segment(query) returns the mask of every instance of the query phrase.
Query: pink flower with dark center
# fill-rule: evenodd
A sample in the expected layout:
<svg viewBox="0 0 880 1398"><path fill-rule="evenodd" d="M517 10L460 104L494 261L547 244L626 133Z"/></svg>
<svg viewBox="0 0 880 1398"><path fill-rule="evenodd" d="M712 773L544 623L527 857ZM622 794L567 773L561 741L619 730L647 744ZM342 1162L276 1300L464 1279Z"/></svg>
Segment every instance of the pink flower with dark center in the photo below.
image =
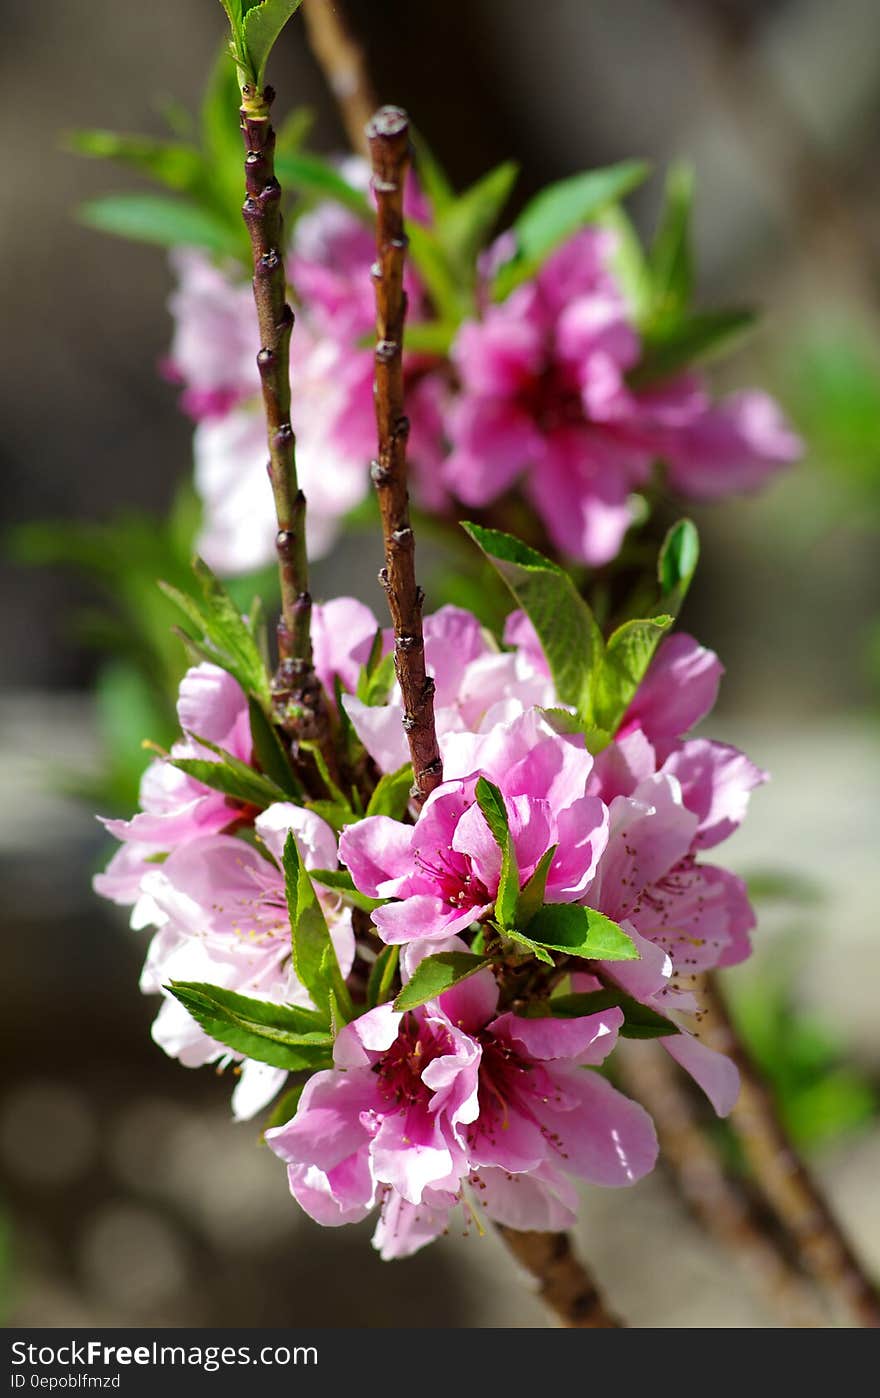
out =
<svg viewBox="0 0 880 1398"><path fill-rule="evenodd" d="M629 495L646 484L656 462L665 462L673 488L697 498L713 498L755 487L800 455L801 445L770 398L758 392L740 393L715 406L699 379L685 374L645 389L632 389L626 376L640 364L641 344L622 293L608 268L614 241L609 231L588 227L573 237L547 260L531 281L517 288L503 303L487 306L481 319L461 326L452 353L462 388L448 416L452 449L443 471L448 486L466 505L485 506L519 482L561 553L597 566L615 557L631 519Z"/></svg>
<svg viewBox="0 0 880 1398"><path fill-rule="evenodd" d="M361 1219L378 1205L381 1213L374 1240L384 1257L406 1256L444 1231L457 1202L482 1205L490 1217L519 1228L563 1228L572 1222L577 1199L567 1178L570 1173L603 1185L630 1185L653 1167L658 1147L648 1115L588 1068L602 1062L613 1047L622 1017L617 1009L578 1020L527 1020L497 1012L498 993L492 973L484 970L427 1005L401 1016L384 1004L344 1028L336 1040L334 1069L315 1075L306 1086L293 1121L266 1133L271 1148L287 1162L291 1192L316 1221L333 1226Z"/></svg>
<svg viewBox="0 0 880 1398"><path fill-rule="evenodd" d="M547 878L547 901L578 902L594 875L607 838L607 811L602 802L585 793L593 762L583 748L558 736L534 710L508 724L497 724L487 735L451 734L447 744L447 770L451 777L430 795L413 827L382 816L369 817L345 829L340 841L340 858L348 867L358 888L371 896L395 900L374 911L373 920L384 941L398 943L445 938L479 920L492 909L498 891L502 856L475 796L480 773L498 785L504 797L521 886L526 883L551 845L557 847Z"/></svg>

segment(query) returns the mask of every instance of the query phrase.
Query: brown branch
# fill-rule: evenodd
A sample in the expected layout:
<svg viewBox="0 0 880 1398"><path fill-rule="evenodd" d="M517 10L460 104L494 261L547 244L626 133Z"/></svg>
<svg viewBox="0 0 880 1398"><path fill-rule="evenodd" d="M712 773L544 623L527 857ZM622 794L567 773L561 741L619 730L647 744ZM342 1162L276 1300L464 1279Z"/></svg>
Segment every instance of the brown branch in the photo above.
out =
<svg viewBox="0 0 880 1398"><path fill-rule="evenodd" d="M302 7L309 43L335 98L351 146L358 154L366 156L368 151L365 129L377 105L368 73L362 48L353 38L346 24L343 7L340 0L306 0Z"/></svg>
<svg viewBox="0 0 880 1398"><path fill-rule="evenodd" d="M805 1277L797 1271L759 1222L742 1188L729 1176L719 1152L701 1125L694 1107L668 1055L657 1045L620 1043L617 1052L617 1066L623 1087L647 1108L655 1122L661 1147L661 1160L671 1171L682 1197L700 1223L739 1260L750 1279L757 1284L790 1327L823 1328L829 1319L811 1294Z"/></svg>
<svg viewBox="0 0 880 1398"><path fill-rule="evenodd" d="M793 1239L804 1265L833 1298L838 1299L864 1328L880 1328L880 1293L857 1257L818 1186L806 1168L781 1121L771 1092L734 1027L716 982L710 976L705 987L706 1027L715 1047L728 1054L737 1065L741 1078L741 1093L730 1119L758 1185L780 1222Z"/></svg>
<svg viewBox="0 0 880 1398"><path fill-rule="evenodd" d="M539 1294L542 1300L555 1314L562 1325L568 1328L623 1328L624 1323L609 1312L595 1282L574 1253L569 1236L563 1233L528 1232L515 1230L503 1225L496 1225L498 1233L517 1262L539 1282Z"/></svg>
<svg viewBox="0 0 880 1398"><path fill-rule="evenodd" d="M270 477L278 527L276 545L281 585L281 617L278 627L279 667L272 684L277 721L292 738L324 744L328 725L327 702L313 671L310 635L311 599L308 588L308 568L305 537L306 501L297 481L294 434L290 420L291 395L289 349L294 317L286 298L280 187L274 171L275 134L269 116L274 93L270 87L259 93L247 86L243 87L240 121L244 144L246 196L242 214L251 239L254 272L253 286L262 346L257 356L267 427Z"/></svg>
<svg viewBox="0 0 880 1398"><path fill-rule="evenodd" d="M402 358L406 302L403 281L406 245L403 216L404 183L409 163L409 123L406 114L397 107L384 107L368 122L367 133L373 171L372 185L377 201L377 260L372 267L377 311L377 336L374 385L378 438L378 460L372 463L372 478L376 488L383 527L385 565L378 576L386 592L395 634L395 667L404 702L404 724L414 770L413 801L418 808L442 780L442 767L435 729L433 704L434 680L426 675L422 623L423 593L415 581L414 538L409 515L406 456L409 423L405 415Z"/></svg>

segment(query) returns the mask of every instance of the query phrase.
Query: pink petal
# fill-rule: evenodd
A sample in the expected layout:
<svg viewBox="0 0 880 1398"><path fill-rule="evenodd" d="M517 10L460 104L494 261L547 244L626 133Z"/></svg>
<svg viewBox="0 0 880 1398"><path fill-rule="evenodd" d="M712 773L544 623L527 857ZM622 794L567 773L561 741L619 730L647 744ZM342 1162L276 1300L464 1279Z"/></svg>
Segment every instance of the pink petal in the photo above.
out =
<svg viewBox="0 0 880 1398"><path fill-rule="evenodd" d="M734 1063L724 1055L708 1047L686 1032L682 1032L675 1036L663 1038L661 1042L669 1054L684 1068L703 1090L719 1116L727 1116L737 1101L740 1088L739 1073Z"/></svg>

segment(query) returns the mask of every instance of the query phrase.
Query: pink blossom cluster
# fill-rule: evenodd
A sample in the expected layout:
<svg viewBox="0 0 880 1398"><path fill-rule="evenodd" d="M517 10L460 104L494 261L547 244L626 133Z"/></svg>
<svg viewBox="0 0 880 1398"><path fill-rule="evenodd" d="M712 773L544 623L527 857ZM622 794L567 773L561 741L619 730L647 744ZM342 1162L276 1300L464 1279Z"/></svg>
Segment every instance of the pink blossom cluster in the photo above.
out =
<svg viewBox="0 0 880 1398"><path fill-rule="evenodd" d="M130 822L107 822L121 846L96 888L132 910L133 925L155 927L141 986L164 997L153 1031L159 1045L188 1066L237 1060L236 1116L250 1116L277 1094L284 1072L236 1054L210 1038L164 989L172 979L205 982L263 1000L308 1006L310 997L293 972L281 852L291 831L308 869L346 869L359 893L380 901L371 915L378 939L399 950L404 985L430 955L467 950L493 910L503 869L501 851L477 800L478 777L494 783L503 798L521 888L544 863L547 902L603 912L631 937L639 959L561 963L573 993L616 988L671 1023L662 1044L702 1087L720 1114L730 1111L738 1089L734 1065L701 1042L691 975L747 957L753 918L741 880L702 857L736 829L762 773L738 750L687 734L713 703L722 671L716 656L682 633L663 641L612 742L594 757L579 737L556 731L554 689L536 635L522 614L509 619L503 650L469 613L447 606L425 622L427 660L436 677L444 779L414 821L378 815L352 819L338 835L315 811L284 801L259 812L226 798L159 758L143 778L142 809ZM324 1225L341 1225L379 1211L375 1242L384 1257L405 1256L444 1231L455 1208L525 1229L559 1229L574 1220L577 1179L608 1186L631 1185L653 1167L657 1149L652 1121L599 1072L626 1021L619 1006L566 1017L523 1015L506 998L504 977L488 966L415 1008L398 1012L389 1001L359 1012L334 1038L333 1065L309 1077L292 1120L266 1131L270 1146L287 1164L292 1193L304 1210ZM378 629L370 610L349 598L315 608L315 665L330 694L338 680L349 719L380 772L401 766L399 693L372 707L353 693ZM199 738L253 762L244 694L226 673L205 663L188 672L180 696L181 743L170 756L212 755ZM318 889L343 977L363 953L344 891Z"/></svg>
<svg viewBox="0 0 880 1398"><path fill-rule="evenodd" d="M648 386L633 387L629 375L642 364L643 345L613 267L614 234L588 226L554 252L533 277L496 305L482 292L482 313L459 326L449 356L406 355L412 489L425 507L437 511L454 498L467 507L488 507L515 486L521 489L556 549L572 559L600 566L614 557L633 518L633 495L649 485L656 462L664 463L671 489L689 499L710 500L756 488L799 455L801 445L770 396L751 389L714 402L701 375L681 371ZM344 207L326 203L296 222L288 265L298 311L292 344L297 461L309 508L310 550L316 555L330 548L343 518L367 493L375 437L369 340L375 322L369 272L374 248L369 228ZM196 484L206 507L200 550L217 572L246 571L271 559L274 530L271 502L262 482L266 455L256 367L257 331L250 289L193 250L173 255L178 286L171 303L176 329L166 371L184 386L182 404L195 419ZM411 264L408 271L409 324L430 318L430 300ZM409 197L410 217L429 223L431 210L416 189ZM353 179L364 182L364 172L355 162Z"/></svg>

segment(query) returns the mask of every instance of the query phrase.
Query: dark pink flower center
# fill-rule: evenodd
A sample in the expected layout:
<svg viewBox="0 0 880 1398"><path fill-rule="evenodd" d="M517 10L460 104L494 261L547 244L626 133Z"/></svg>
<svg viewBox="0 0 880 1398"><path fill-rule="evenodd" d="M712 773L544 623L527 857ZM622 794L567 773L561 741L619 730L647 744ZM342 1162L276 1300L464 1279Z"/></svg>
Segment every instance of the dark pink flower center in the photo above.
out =
<svg viewBox="0 0 880 1398"><path fill-rule="evenodd" d="M372 1068L377 1077L379 1094L391 1110L405 1111L408 1116L407 1133L415 1137L409 1126L411 1121L427 1114L433 1091L422 1081L422 1074L430 1062L454 1050L449 1036L431 1026L420 1024L412 1014L406 1014L400 1024L397 1038L390 1048Z"/></svg>
<svg viewBox="0 0 880 1398"><path fill-rule="evenodd" d="M472 1145L482 1137L494 1146L503 1145L504 1134L509 1128L513 1117L523 1118L536 1126L549 1144L563 1155L559 1136L548 1128L533 1109L538 1102L550 1106L562 1102L559 1089L542 1063L524 1057L510 1042L487 1033L481 1036L482 1050L479 1078L479 1117L469 1129L469 1139Z"/></svg>
<svg viewBox="0 0 880 1398"><path fill-rule="evenodd" d="M470 856L455 851L451 846L434 850L428 859L421 850L415 853L415 860L421 871L430 877L436 894L451 907L461 909L484 906L492 901L493 896L475 870Z"/></svg>
<svg viewBox="0 0 880 1398"><path fill-rule="evenodd" d="M517 403L537 424L545 435L560 426L584 422L584 409L576 372L573 366L559 360L550 352L540 373L525 379L520 384L516 395Z"/></svg>

